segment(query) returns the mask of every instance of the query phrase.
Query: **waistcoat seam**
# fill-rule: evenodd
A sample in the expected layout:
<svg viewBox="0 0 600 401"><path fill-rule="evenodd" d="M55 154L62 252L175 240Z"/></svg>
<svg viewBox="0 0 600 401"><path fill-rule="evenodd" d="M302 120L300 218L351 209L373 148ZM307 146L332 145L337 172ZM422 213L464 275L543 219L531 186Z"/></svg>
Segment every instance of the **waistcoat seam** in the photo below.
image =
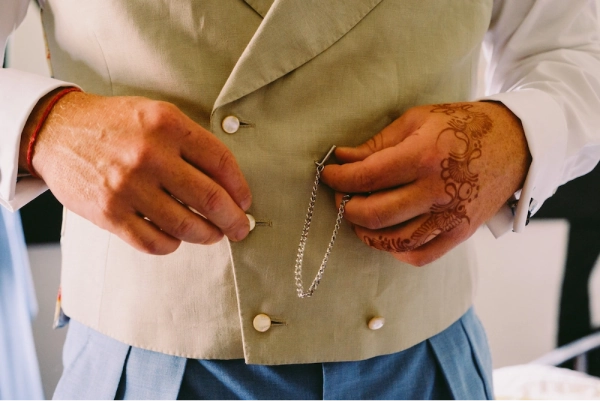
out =
<svg viewBox="0 0 600 401"><path fill-rule="evenodd" d="M104 285L106 281L109 252L110 246L114 236L113 234L109 234L109 237L105 251L104 261L104 270L101 287L102 287L100 294L101 294L100 302L99 306L98 317L96 325L99 329L101 322L101 317L103 313L104 307L103 309L104 300L105 296Z"/></svg>
<svg viewBox="0 0 600 401"><path fill-rule="evenodd" d="M106 70L107 76L109 81L110 89L111 96L114 96L113 80L112 80L110 72L104 50L103 50L102 46L99 41L95 32L93 32L94 40L95 40L97 44L103 59Z"/></svg>

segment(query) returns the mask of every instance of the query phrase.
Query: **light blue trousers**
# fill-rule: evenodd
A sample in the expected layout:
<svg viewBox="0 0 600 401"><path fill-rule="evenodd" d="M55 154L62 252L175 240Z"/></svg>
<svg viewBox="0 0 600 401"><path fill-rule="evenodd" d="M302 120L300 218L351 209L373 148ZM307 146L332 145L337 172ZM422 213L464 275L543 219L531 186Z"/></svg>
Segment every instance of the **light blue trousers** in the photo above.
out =
<svg viewBox="0 0 600 401"><path fill-rule="evenodd" d="M407 350L394 354L372 358L364 361L274 366L248 365L242 360L190 360L128 346L71 320L64 351L64 372L54 395L55 399L314 399L488 399L493 397L491 380L492 366L485 333L474 312L470 309L464 316L443 332Z"/></svg>

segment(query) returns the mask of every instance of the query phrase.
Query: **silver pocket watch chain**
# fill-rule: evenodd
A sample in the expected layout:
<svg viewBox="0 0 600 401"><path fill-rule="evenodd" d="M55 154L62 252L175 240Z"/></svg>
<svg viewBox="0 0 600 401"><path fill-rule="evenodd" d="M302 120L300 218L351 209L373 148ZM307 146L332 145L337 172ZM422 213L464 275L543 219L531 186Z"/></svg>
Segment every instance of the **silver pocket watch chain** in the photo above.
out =
<svg viewBox="0 0 600 401"><path fill-rule="evenodd" d="M321 162L314 161L317 167L315 180L313 186L306 217L302 232L295 265L295 282L297 290L297 294L299 298L307 298L312 296L322 279L325 270L338 233L345 210L345 206L352 196L344 195L339 207L333 232L326 251L318 271L308 290L304 290L302 275L303 260L310 227L312 221L313 215L321 173L325 167L325 163L332 154L336 147L334 144Z"/></svg>

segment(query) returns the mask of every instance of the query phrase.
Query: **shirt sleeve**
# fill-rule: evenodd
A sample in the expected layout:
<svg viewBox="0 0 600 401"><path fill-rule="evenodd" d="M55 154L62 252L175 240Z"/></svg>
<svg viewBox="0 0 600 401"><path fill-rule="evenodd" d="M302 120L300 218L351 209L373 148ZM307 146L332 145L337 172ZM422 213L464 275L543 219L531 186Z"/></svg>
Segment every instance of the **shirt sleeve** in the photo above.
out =
<svg viewBox="0 0 600 401"><path fill-rule="evenodd" d="M17 183L19 149L21 133L30 114L40 98L55 89L62 86L73 86L64 82L12 69L0 69L0 205L13 211L21 207L47 189L43 181L32 177L23 177ZM3 60L8 37L21 22L25 16L29 2L25 0L3 0L0 15L0 59Z"/></svg>
<svg viewBox="0 0 600 401"><path fill-rule="evenodd" d="M525 0L511 1L495 0L491 23L484 42L484 53L489 62L486 78L486 99L502 102L521 120L532 158L532 162L522 190L514 196L519 199L514 218L506 207L486 224L497 238L511 228L518 233L524 229L529 214L538 210L545 200L554 194L558 186L592 170L600 158L600 42L595 0Z"/></svg>

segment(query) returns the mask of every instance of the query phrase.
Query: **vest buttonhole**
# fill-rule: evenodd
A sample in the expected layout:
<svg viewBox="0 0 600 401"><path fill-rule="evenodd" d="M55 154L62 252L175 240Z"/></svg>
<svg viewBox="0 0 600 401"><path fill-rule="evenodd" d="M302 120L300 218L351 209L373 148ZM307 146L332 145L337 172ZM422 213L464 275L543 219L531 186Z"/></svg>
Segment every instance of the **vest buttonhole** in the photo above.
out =
<svg viewBox="0 0 600 401"><path fill-rule="evenodd" d="M256 226L272 227L273 225L272 221L270 220L256 220L255 225L256 223Z"/></svg>

